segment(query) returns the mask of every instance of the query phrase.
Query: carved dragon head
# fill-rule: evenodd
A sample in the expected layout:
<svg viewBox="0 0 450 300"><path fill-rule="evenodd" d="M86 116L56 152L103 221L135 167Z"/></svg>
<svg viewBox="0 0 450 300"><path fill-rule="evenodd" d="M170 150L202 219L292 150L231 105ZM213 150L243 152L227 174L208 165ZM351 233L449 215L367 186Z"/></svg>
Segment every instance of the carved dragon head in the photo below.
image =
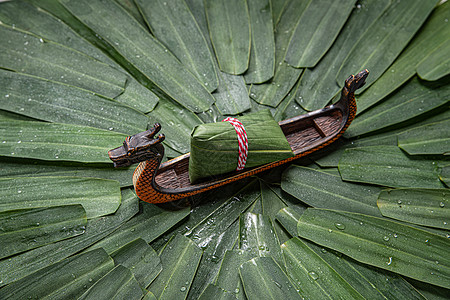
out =
<svg viewBox="0 0 450 300"><path fill-rule="evenodd" d="M352 75L347 78L345 82L345 85L342 91L343 95L345 92L346 94L353 93L358 89L365 85L365 81L369 74L369 71L366 69L356 74L358 75Z"/></svg>
<svg viewBox="0 0 450 300"><path fill-rule="evenodd" d="M159 134L157 138L153 137L161 130L161 126L158 122L151 129L126 138L122 146L113 149L108 152L109 157L113 162L115 167L123 167L153 158L157 157L162 158L164 151L164 149L161 143L165 138L163 134Z"/></svg>

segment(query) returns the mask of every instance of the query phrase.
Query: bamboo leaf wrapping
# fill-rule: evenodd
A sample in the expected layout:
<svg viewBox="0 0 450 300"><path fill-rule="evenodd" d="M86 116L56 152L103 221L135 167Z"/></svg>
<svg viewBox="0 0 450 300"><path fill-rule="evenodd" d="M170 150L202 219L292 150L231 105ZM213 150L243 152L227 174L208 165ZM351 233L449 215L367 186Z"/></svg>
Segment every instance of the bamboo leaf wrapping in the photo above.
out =
<svg viewBox="0 0 450 300"><path fill-rule="evenodd" d="M202 178L222 174L236 170L239 155L237 135L233 126L227 122L219 122L200 125L195 127L191 135L191 151L189 163L189 175L191 182L195 182ZM268 110L264 110L259 112L238 118L243 124L247 133L249 147L246 168L260 165L288 158L294 155L281 129Z"/></svg>

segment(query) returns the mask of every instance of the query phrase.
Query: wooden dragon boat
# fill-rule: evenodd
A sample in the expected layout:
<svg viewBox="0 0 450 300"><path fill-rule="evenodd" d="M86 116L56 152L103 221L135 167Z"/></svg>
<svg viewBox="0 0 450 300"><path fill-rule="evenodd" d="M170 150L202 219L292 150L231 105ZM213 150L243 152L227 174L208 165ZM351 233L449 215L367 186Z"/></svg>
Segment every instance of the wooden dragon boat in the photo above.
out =
<svg viewBox="0 0 450 300"><path fill-rule="evenodd" d="M164 139L164 135L154 136L161 130L161 124L156 124L151 129L126 138L122 146L109 151L109 156L115 167L129 166L135 163L139 163L133 175L133 182L137 196L144 201L152 203L164 203L195 195L242 179L281 165L309 154L323 148L337 140L346 130L356 115L356 104L354 92L364 85L369 72L365 70L358 74L350 76L346 81L341 93L341 97L339 101L322 109L281 121L279 124L289 143L295 156L287 159L221 175L197 184L191 184L189 178L189 153L183 155L161 164L164 152L164 147L161 143Z"/></svg>

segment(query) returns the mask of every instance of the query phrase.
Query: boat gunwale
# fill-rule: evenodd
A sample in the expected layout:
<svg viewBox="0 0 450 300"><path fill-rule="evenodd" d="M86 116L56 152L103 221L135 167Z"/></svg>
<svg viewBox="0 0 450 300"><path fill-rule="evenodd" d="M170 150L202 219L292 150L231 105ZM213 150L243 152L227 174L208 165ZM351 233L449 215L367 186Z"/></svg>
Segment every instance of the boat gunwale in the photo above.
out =
<svg viewBox="0 0 450 300"><path fill-rule="evenodd" d="M337 111L341 111L341 118L340 123L332 133L321 138L303 148L291 158L286 159L265 164L240 171L235 171L220 175L221 178L203 181L196 184L191 184L188 186L177 188L162 186L157 183L158 179L157 178L167 171L173 169L177 174L176 165L182 163L188 165L187 161L190 156L190 152L172 159L160 164L152 183L154 188L161 193L170 194L176 194L190 192L205 188L205 186L210 186L231 180L238 176L245 178L283 164L307 155L306 153L311 150L336 138L345 126L346 126L349 116L345 114L346 107L339 104L342 104L338 102L324 108L284 120L278 122L286 137L285 130L292 127L292 124L300 122L308 122L308 118L312 120L323 115L332 118L332 114ZM308 127L315 127L313 123ZM271 165L276 165L272 167Z"/></svg>

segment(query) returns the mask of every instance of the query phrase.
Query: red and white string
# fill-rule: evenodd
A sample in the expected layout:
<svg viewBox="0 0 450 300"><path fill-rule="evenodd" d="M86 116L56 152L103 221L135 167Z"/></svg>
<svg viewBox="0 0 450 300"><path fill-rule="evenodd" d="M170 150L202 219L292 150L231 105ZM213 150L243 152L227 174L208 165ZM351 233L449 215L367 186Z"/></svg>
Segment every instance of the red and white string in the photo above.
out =
<svg viewBox="0 0 450 300"><path fill-rule="evenodd" d="M245 168L246 163L248 154L248 143L247 134L245 129L243 125L239 120L235 118L227 117L221 122L229 122L234 128L236 132L238 140L239 151L238 164L236 170L239 171Z"/></svg>

